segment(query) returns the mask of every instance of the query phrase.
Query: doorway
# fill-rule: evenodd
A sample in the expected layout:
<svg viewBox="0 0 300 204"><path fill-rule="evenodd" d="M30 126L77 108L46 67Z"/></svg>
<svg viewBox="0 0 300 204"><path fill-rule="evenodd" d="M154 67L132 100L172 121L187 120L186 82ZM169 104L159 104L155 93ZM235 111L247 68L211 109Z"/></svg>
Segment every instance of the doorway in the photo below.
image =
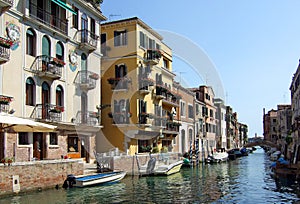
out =
<svg viewBox="0 0 300 204"><path fill-rule="evenodd" d="M33 133L33 157L37 159L38 160L42 160L44 159L46 155L45 148L45 140L43 134L44 133Z"/></svg>

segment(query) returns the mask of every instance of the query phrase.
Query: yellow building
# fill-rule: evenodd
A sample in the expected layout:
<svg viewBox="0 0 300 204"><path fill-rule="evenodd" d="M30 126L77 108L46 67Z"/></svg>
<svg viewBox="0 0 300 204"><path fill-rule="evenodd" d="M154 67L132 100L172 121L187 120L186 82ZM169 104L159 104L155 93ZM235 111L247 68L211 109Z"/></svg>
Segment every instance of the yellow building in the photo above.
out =
<svg viewBox="0 0 300 204"><path fill-rule="evenodd" d="M103 142L105 139L113 147L117 147L123 152L132 155L136 153L148 152L152 149L153 152L160 151L172 151L172 141L178 134L179 127L180 123L174 118L179 102L179 96L173 91L173 81L175 76L172 72L172 52L170 48L162 42L163 38L155 31L137 17L126 19L101 24L102 60L102 81L101 79L102 96L101 105L110 105L110 108L102 109L102 122L104 127L102 130L102 139L97 141L97 147L99 152L107 150L108 145Z"/></svg>
<svg viewBox="0 0 300 204"><path fill-rule="evenodd" d="M0 0L1 13L0 71L1 75L0 92L0 104L1 112L9 112L18 117L29 118L57 126L57 130L51 133L33 132L4 132L0 142L0 157L13 157L18 161L27 161L33 159L50 159L61 158L61 155L73 158L84 158L90 162L95 148L96 135L100 128L97 106L100 107L101 84L99 79L101 59L100 38L100 26L99 22L105 20L97 1L79 0Z"/></svg>

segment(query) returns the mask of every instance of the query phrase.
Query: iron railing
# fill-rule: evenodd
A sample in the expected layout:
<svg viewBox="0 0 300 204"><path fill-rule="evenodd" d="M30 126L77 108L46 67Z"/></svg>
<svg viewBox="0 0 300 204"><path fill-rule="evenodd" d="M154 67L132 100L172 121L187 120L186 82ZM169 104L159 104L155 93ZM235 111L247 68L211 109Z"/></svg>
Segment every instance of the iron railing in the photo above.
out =
<svg viewBox="0 0 300 204"><path fill-rule="evenodd" d="M99 75L96 73L90 71L84 70L80 71L79 70L75 78L74 83L79 86L82 88L80 89L89 90L94 89L96 86L96 82L99 78Z"/></svg>
<svg viewBox="0 0 300 204"><path fill-rule="evenodd" d="M29 2L29 16L55 29L66 35L68 35L68 20L66 19L62 19L55 15L51 14L51 12L52 11L39 8L38 6L30 1Z"/></svg>

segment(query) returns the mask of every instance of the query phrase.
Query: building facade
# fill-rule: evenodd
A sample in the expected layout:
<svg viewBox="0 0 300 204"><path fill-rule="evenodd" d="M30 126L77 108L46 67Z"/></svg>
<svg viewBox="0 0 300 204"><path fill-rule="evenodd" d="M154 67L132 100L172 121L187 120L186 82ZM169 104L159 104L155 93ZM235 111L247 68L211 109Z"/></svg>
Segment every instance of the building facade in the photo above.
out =
<svg viewBox="0 0 300 204"><path fill-rule="evenodd" d="M64 156L72 158L84 158L87 162L92 161L96 135L100 128L100 123L96 106L100 104L101 86L99 78L100 73L101 53L99 40L100 32L100 26L99 22L105 20L99 5L92 1L78 0L62 1L40 0L17 0L13 1L1 1L2 8L1 27L2 42L1 47L2 53L0 70L1 74L0 97L2 112L14 112L14 116L28 118L57 126L57 131L50 133L33 132L3 133L0 150L1 157L14 157L16 161L25 161L33 159L52 159Z"/></svg>
<svg viewBox="0 0 300 204"><path fill-rule="evenodd" d="M216 107L216 118L218 121L218 123L216 125L216 131L217 147L218 149L223 148L227 148L226 129L226 107L223 100L219 98L215 98L214 100L214 104Z"/></svg>
<svg viewBox="0 0 300 204"><path fill-rule="evenodd" d="M132 155L136 153L164 151L170 152L174 151L173 148L174 139L178 134L180 125L178 111L180 97L173 89L173 82L175 75L172 71L172 52L170 48L162 42L162 37L137 17L126 19L101 24L102 30L101 36L102 44L102 53L104 53L102 64L102 104L110 104L111 108L102 111L102 115L104 127L102 137L106 139L112 146L116 147L126 154ZM98 151L104 151L100 147Z"/></svg>

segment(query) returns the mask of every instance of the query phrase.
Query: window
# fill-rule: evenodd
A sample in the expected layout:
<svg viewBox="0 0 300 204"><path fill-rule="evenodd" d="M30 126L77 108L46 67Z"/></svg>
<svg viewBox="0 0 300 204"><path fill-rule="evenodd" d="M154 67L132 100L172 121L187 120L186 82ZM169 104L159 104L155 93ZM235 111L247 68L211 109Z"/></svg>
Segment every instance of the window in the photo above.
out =
<svg viewBox="0 0 300 204"><path fill-rule="evenodd" d="M167 59L163 59L163 67L165 68L169 68L169 63Z"/></svg>
<svg viewBox="0 0 300 204"><path fill-rule="evenodd" d="M101 36L101 53L104 55L102 56L107 56L107 52L106 41L106 33L102 33Z"/></svg>
<svg viewBox="0 0 300 204"><path fill-rule="evenodd" d="M34 106L35 104L35 85L34 81L30 76L28 79L27 77L26 84L26 105Z"/></svg>
<svg viewBox="0 0 300 204"><path fill-rule="evenodd" d="M207 100L210 100L210 95L206 93L205 95Z"/></svg>
<svg viewBox="0 0 300 204"><path fill-rule="evenodd" d="M185 116L186 114L186 108L185 104L186 106L185 102L181 102L180 107L181 111L179 112L181 112L181 116Z"/></svg>
<svg viewBox="0 0 300 204"><path fill-rule="evenodd" d="M42 41L42 55L51 56L51 52L50 47L51 49L50 40L47 36L43 36Z"/></svg>
<svg viewBox="0 0 300 204"><path fill-rule="evenodd" d="M82 53L81 58L81 68L82 72L83 70L87 70L87 58L86 54Z"/></svg>
<svg viewBox="0 0 300 204"><path fill-rule="evenodd" d="M58 138L57 133L55 133L51 132L50 135L50 145L58 145Z"/></svg>
<svg viewBox="0 0 300 204"><path fill-rule="evenodd" d="M191 129L189 129L189 141L190 143L193 139L193 130Z"/></svg>
<svg viewBox="0 0 300 204"><path fill-rule="evenodd" d="M91 37L92 39L96 39L96 33L95 35L96 27L95 21L92 17L91 19L90 26Z"/></svg>
<svg viewBox="0 0 300 204"><path fill-rule="evenodd" d="M192 105L188 105L188 117L190 118L194 118L194 113L193 106Z"/></svg>
<svg viewBox="0 0 300 204"><path fill-rule="evenodd" d="M59 60L64 60L64 48L62 43L60 42L59 41L56 45L56 58L61 59Z"/></svg>
<svg viewBox="0 0 300 204"><path fill-rule="evenodd" d="M64 104L63 95L63 89L60 85L56 87L56 105L61 106L65 105Z"/></svg>
<svg viewBox="0 0 300 204"><path fill-rule="evenodd" d="M146 48L145 38L145 34L141 31L140 32L140 46L144 48Z"/></svg>
<svg viewBox="0 0 300 204"><path fill-rule="evenodd" d="M76 15L77 14L73 14L72 18L73 28L78 29L79 16L78 18L79 14L78 12L79 10L77 7L73 6L73 10L78 14Z"/></svg>
<svg viewBox="0 0 300 204"><path fill-rule="evenodd" d="M214 117L213 114L214 116L213 112L214 113L212 109L210 109L210 117Z"/></svg>
<svg viewBox="0 0 300 204"><path fill-rule="evenodd" d="M114 31L114 46L123 46L127 45L127 31L125 30L123 31Z"/></svg>
<svg viewBox="0 0 300 204"><path fill-rule="evenodd" d="M115 65L115 77L117 78L121 78L126 76L127 74L127 68L125 64L120 64L122 65Z"/></svg>
<svg viewBox="0 0 300 204"><path fill-rule="evenodd" d="M21 145L29 145L29 140L28 133L26 132L19 132L18 137L18 144Z"/></svg>
<svg viewBox="0 0 300 204"><path fill-rule="evenodd" d="M148 41L149 49L155 49L155 44L156 46L155 40L149 38Z"/></svg>
<svg viewBox="0 0 300 204"><path fill-rule="evenodd" d="M199 104L196 104L196 115L198 115L200 111L199 106Z"/></svg>
<svg viewBox="0 0 300 204"><path fill-rule="evenodd" d="M36 35L34 31L30 28L29 28L26 33L26 54L30 55L35 57L36 55Z"/></svg>
<svg viewBox="0 0 300 204"><path fill-rule="evenodd" d="M76 136L68 136L68 152L78 152L78 137Z"/></svg>

